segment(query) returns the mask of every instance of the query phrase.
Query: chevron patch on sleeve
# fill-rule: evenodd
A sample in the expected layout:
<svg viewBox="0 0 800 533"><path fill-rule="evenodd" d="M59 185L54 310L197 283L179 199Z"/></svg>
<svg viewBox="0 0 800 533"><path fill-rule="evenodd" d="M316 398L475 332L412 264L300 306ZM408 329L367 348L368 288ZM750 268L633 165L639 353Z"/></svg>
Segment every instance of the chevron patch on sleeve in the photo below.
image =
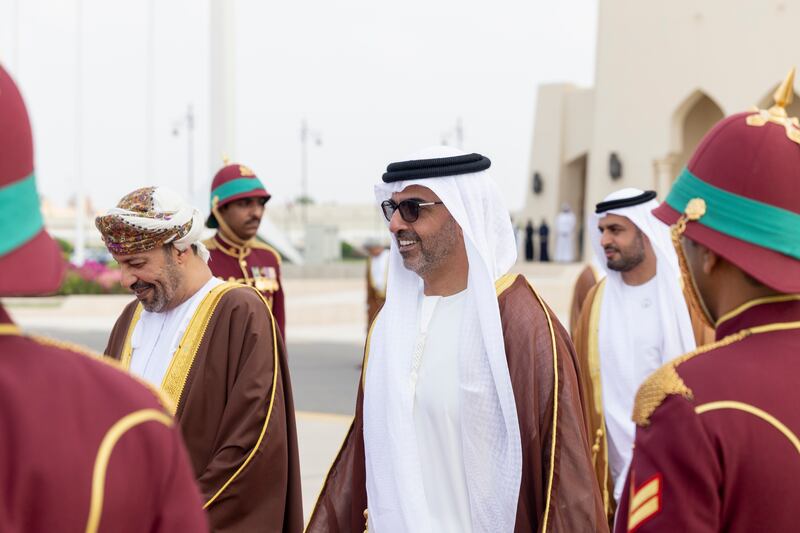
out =
<svg viewBox="0 0 800 533"><path fill-rule="evenodd" d="M635 488L635 479L633 471L631 474L631 489L628 518L628 532L630 533L635 531L644 523L659 513L662 507L662 490L663 486L662 475L658 473L644 482L637 488Z"/></svg>

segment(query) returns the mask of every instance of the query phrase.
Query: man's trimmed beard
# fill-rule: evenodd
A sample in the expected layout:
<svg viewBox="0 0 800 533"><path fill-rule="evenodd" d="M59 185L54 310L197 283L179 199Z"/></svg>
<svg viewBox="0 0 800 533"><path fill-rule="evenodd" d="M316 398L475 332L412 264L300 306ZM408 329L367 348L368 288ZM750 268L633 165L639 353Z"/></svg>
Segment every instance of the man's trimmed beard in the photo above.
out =
<svg viewBox="0 0 800 533"><path fill-rule="evenodd" d="M642 231L636 228L636 236L633 243L628 247L624 249L613 247L607 247L606 249L611 248L619 253L620 258L615 260L607 259L607 267L611 270L622 272L627 272L632 270L641 264L645 258L645 248L644 239Z"/></svg>
<svg viewBox="0 0 800 533"><path fill-rule="evenodd" d="M446 258L455 250L459 240L459 226L451 215L435 235L422 239L414 231L400 231L397 235L398 240L403 239L416 240L419 244L419 252L414 259L401 254L405 268L414 272L419 276L424 278L424 276L440 267L446 262Z"/></svg>
<svg viewBox="0 0 800 533"><path fill-rule="evenodd" d="M152 283L147 283L139 281L131 287L134 290L148 287L152 289L152 296L149 301L140 299L140 302L146 311L158 313L163 311L170 303L173 299L180 284L180 272L171 255L167 255L166 264L161 270L159 278Z"/></svg>

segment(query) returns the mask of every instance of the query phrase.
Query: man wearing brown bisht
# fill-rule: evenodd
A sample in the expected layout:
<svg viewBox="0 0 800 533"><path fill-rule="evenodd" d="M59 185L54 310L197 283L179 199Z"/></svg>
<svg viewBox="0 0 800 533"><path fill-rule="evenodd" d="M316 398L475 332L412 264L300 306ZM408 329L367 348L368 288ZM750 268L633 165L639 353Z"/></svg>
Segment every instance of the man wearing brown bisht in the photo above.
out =
<svg viewBox="0 0 800 533"><path fill-rule="evenodd" d="M447 147L433 147L388 168L375 190L392 234L387 299L368 336L354 422L329 473L308 526L308 532L351 533L364 531L366 514L369 530L381 533L575 532L608 531L599 491L593 477L574 351L564 327L523 277L508 272L517 257L510 217L488 172L488 158Z"/></svg>
<svg viewBox="0 0 800 533"><path fill-rule="evenodd" d="M213 531L235 532L269 531L292 533L302 530L302 509L297 444L292 394L283 344L267 302L255 288L216 279L207 266L208 252L200 241L203 222L198 210L164 187L138 189L122 198L117 206L95 221L109 250L121 267L121 283L137 296L124 310L111 334L105 353L121 362L122 366L162 390L172 403L172 411L182 431Z"/></svg>
<svg viewBox="0 0 800 533"><path fill-rule="evenodd" d="M66 531L133 533L203 532L209 530L180 434L155 393L81 347L23 333L0 304L0 529L5 532L46 533ZM38 296L58 290L65 267L60 249L44 230L34 171L31 128L24 102L9 74L0 66L0 255L0 296Z"/></svg>
<svg viewBox="0 0 800 533"><path fill-rule="evenodd" d="M389 251L379 242L375 240L370 240L365 245L368 255L367 259L366 278L367 306L367 329L385 303L386 289L386 285L388 274L388 265Z"/></svg>
<svg viewBox="0 0 800 533"><path fill-rule="evenodd" d="M585 386L584 405L589 434L592 438L592 459L610 521L620 497L631 455L635 428L630 418L636 391L643 381L663 364L703 343L712 332L703 326L701 317L691 311L681 287L678 261L666 228L655 219L650 210L658 205L655 192L626 188L610 193L597 207L590 220L591 244L596 259L606 275L589 293L585 299L573 339L580 363Z"/></svg>
<svg viewBox="0 0 800 533"><path fill-rule="evenodd" d="M599 280L601 276L593 261L586 265L579 275L574 284L570 309L570 335L575 336L583 304L589 292L596 284Z"/></svg>

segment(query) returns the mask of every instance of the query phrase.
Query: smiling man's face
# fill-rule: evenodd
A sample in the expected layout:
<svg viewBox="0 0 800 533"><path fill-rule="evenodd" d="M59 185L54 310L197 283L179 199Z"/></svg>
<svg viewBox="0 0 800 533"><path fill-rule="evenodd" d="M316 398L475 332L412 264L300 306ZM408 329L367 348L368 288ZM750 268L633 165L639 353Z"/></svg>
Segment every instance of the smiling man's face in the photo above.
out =
<svg viewBox="0 0 800 533"><path fill-rule="evenodd" d="M130 289L145 309L150 312L161 312L172 307L171 303L181 284L181 270L174 256L178 251L172 246L162 246L146 252L135 254L125 255L113 254L114 259L120 264L122 286Z"/></svg>
<svg viewBox="0 0 800 533"><path fill-rule="evenodd" d="M402 219L400 212L396 210L391 219L389 227L398 243L398 249L402 257L405 268L414 272L424 279L428 273L438 270L447 264L449 258L458 246L463 246L463 239L460 227L444 205L438 204L420 208L418 220L410 223ZM392 200L398 204L404 200L417 200L424 203L441 201L431 189L417 185L413 185L392 195Z"/></svg>

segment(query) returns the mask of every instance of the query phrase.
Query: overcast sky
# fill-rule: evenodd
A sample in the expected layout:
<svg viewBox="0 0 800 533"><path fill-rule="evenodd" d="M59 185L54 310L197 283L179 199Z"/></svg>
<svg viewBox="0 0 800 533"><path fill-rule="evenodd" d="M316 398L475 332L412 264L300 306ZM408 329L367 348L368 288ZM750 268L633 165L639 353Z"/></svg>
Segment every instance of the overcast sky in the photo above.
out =
<svg viewBox="0 0 800 533"><path fill-rule="evenodd" d="M235 0L237 139L231 157L252 167L273 195L273 202L284 203L300 194L300 122L304 116L324 142L309 149L309 190L316 201L344 203L372 202L372 186L388 163L440 140L462 117L465 149L491 157L493 173L511 210L521 207L526 186L537 84L554 82L593 83L597 0L470 1L408 0L388 4L372 0L270 2ZM146 96L148 1L82 0L83 179L96 207L108 207L129 190L154 182L146 176ZM20 85L33 121L39 191L62 205L73 194L76 170L76 100L77 0L0 0L0 59ZM194 178L197 196L205 199L212 174L209 151L209 9L207 0L161 0L155 3L155 183L187 191L187 140L184 131L175 136L172 131L191 103L196 113Z"/></svg>

